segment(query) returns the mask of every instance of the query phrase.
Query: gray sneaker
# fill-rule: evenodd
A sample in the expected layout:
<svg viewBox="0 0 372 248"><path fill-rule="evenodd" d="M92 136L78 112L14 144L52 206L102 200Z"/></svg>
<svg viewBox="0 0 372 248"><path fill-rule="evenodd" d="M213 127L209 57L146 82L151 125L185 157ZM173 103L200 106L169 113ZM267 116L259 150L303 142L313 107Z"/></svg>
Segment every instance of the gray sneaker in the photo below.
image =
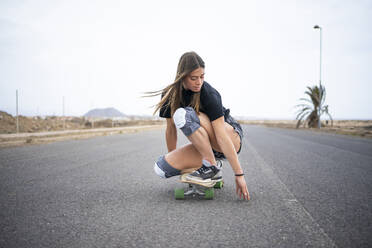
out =
<svg viewBox="0 0 372 248"><path fill-rule="evenodd" d="M221 168L222 170L223 161L221 160L217 160L217 168L220 170L211 178L212 180L217 182L222 181L222 172Z"/></svg>
<svg viewBox="0 0 372 248"><path fill-rule="evenodd" d="M202 167L186 176L186 179L191 181L202 182L200 183L206 182L210 182L211 180L215 180L213 178L217 176L220 171L216 166L210 166L208 167L204 165L202 165Z"/></svg>
<svg viewBox="0 0 372 248"><path fill-rule="evenodd" d="M215 182L222 181L223 177L222 179L222 172L220 169L217 173L218 174L216 174L210 179L213 181L217 181Z"/></svg>

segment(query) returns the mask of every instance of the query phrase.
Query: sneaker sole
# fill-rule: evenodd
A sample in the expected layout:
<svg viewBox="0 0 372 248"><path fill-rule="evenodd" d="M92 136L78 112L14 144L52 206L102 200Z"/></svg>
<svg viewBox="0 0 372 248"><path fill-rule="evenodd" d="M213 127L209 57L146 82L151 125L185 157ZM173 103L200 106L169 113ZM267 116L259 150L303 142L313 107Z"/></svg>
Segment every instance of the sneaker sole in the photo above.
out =
<svg viewBox="0 0 372 248"><path fill-rule="evenodd" d="M210 179L215 182L218 182L223 181L222 175L221 177L214 178Z"/></svg>

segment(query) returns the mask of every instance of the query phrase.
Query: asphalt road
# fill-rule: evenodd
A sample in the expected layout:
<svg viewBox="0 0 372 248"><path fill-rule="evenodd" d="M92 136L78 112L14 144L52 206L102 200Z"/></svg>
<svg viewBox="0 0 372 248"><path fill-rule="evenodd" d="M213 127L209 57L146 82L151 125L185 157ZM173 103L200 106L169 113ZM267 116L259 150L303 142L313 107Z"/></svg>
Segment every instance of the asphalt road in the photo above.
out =
<svg viewBox="0 0 372 248"><path fill-rule="evenodd" d="M223 168L225 187L217 191L214 200L210 201L193 198L181 201L174 200L173 188L183 186L176 178L160 179L153 172L153 163L158 156L166 152L164 129L152 131L59 142L48 144L0 149L0 247L372 247L372 140L306 131L269 128L254 126L244 126L245 136L240 159L252 198L249 202L238 200L234 192L234 177L227 161ZM180 144L187 142L183 137Z"/></svg>

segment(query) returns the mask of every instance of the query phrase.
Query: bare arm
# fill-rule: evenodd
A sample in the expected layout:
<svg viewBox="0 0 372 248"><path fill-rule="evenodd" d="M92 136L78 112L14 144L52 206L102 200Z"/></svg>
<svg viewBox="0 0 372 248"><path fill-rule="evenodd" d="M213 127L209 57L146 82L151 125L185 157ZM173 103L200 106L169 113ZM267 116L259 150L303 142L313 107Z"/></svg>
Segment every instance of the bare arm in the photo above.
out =
<svg viewBox="0 0 372 248"><path fill-rule="evenodd" d="M220 117L212 122L212 125L215 132L217 142L222 152L228 160L235 174L242 174L243 172L240 163L238 159L237 153L233 144L230 138L227 134L225 129L224 118L225 117Z"/></svg>
<svg viewBox="0 0 372 248"><path fill-rule="evenodd" d="M174 123L172 118L167 118L166 121L167 121L166 132L166 140L168 151L169 152L170 152L176 149L177 141L177 130Z"/></svg>
<svg viewBox="0 0 372 248"><path fill-rule="evenodd" d="M223 116L211 122L214 130L217 142L221 150L225 156L228 160L235 174L235 175L244 173L242 169L234 146L230 138L226 132L224 122L224 118ZM249 200L250 198L248 190L244 176L235 176L236 188L236 192L240 198L244 199Z"/></svg>

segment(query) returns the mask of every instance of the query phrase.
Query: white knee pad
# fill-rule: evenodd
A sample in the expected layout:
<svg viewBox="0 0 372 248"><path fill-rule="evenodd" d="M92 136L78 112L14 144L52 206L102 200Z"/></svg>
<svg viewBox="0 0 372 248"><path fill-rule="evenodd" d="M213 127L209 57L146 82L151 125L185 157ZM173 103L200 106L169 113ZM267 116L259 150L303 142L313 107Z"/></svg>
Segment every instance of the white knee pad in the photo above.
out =
<svg viewBox="0 0 372 248"><path fill-rule="evenodd" d="M187 107L183 108L178 108L175 112L173 116L173 119L176 127L180 129L187 137L189 136L197 130L200 126L200 120L195 111L192 107Z"/></svg>
<svg viewBox="0 0 372 248"><path fill-rule="evenodd" d="M181 128L185 126L186 122L186 113L187 113L185 109L183 108L178 108L175 112L173 116L173 119L176 127L180 129Z"/></svg>
<svg viewBox="0 0 372 248"><path fill-rule="evenodd" d="M154 166L154 170L157 175L162 178L167 178L179 175L181 174L181 170L176 169L171 166L165 159L165 156L160 156Z"/></svg>
<svg viewBox="0 0 372 248"><path fill-rule="evenodd" d="M154 170L157 175L162 178L166 178L165 173L162 169L161 170L157 164L156 162L154 165Z"/></svg>

